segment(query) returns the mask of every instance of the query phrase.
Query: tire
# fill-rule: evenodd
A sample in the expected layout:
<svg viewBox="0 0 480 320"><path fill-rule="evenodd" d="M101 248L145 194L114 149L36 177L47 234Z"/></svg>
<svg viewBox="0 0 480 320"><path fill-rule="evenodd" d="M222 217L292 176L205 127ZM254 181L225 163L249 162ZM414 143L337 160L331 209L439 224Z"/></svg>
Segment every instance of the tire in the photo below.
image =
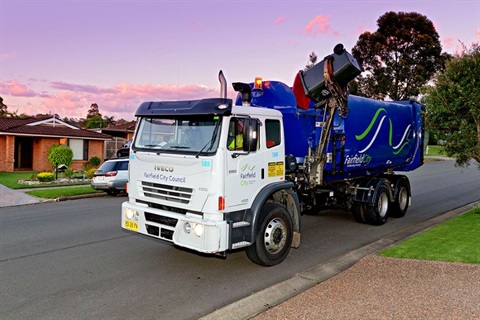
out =
<svg viewBox="0 0 480 320"><path fill-rule="evenodd" d="M389 216L393 217L398 218L404 217L408 209L410 201L410 189L408 181L406 177L405 178L401 178L398 182L394 191L395 198L393 203L391 205L389 211Z"/></svg>
<svg viewBox="0 0 480 320"><path fill-rule="evenodd" d="M246 248L246 254L251 261L262 266L273 266L282 262L287 256L291 248L293 235L293 224L291 216L284 207L276 203L266 203L263 207L260 213L258 232L255 237L255 242L250 246Z"/></svg>
<svg viewBox="0 0 480 320"><path fill-rule="evenodd" d="M366 210L365 214L366 222L373 225L383 225L388 218L389 201L389 190L387 186L383 183L382 183L377 186L376 191L374 197L374 201L373 206L366 206Z"/></svg>
<svg viewBox="0 0 480 320"><path fill-rule="evenodd" d="M354 203L352 208L352 212L355 220L360 223L365 223L366 221L366 208L365 204L358 203Z"/></svg>
<svg viewBox="0 0 480 320"><path fill-rule="evenodd" d="M119 192L118 190L114 189L112 190L107 190L106 193L111 196L116 196Z"/></svg>

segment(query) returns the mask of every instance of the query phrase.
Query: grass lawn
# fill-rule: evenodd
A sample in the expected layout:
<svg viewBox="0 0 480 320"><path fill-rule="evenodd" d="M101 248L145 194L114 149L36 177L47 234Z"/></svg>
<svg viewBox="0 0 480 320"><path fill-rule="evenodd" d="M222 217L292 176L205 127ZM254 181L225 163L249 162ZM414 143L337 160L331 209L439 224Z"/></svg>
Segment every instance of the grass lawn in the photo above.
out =
<svg viewBox="0 0 480 320"><path fill-rule="evenodd" d="M383 251L380 255L389 257L406 258L443 261L452 262L475 263L480 264L480 206L477 206L468 212L455 218L451 219L423 232L418 235L408 239L401 243Z"/></svg>
<svg viewBox="0 0 480 320"><path fill-rule="evenodd" d="M60 186L55 184L41 185L34 185L18 184L18 180L31 180L32 176L37 174L39 172L26 172L20 171L22 172L0 172L0 184L1 184L11 189L23 189L38 188L53 187ZM89 184L89 182L83 182L81 183L62 183L61 186L76 185L82 185Z"/></svg>
<svg viewBox="0 0 480 320"><path fill-rule="evenodd" d="M446 154L443 146L435 145L428 145L426 155L431 156L446 156Z"/></svg>
<svg viewBox="0 0 480 320"><path fill-rule="evenodd" d="M27 191L26 193L33 196L41 198L54 199L59 197L81 195L95 193L99 193L103 192L92 189L90 185L83 186L71 187L67 187L63 188L61 187L38 190Z"/></svg>

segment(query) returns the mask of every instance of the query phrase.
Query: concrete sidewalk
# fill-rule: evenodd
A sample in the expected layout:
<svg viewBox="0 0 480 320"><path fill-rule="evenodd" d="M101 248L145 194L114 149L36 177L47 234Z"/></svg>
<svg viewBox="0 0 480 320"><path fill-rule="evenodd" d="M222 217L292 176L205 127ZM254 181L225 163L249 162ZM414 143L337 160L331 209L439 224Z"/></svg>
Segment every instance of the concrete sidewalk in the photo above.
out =
<svg viewBox="0 0 480 320"><path fill-rule="evenodd" d="M38 203L46 201L45 200L34 197L27 194L21 191L15 190L10 189L0 184L0 207L6 207Z"/></svg>

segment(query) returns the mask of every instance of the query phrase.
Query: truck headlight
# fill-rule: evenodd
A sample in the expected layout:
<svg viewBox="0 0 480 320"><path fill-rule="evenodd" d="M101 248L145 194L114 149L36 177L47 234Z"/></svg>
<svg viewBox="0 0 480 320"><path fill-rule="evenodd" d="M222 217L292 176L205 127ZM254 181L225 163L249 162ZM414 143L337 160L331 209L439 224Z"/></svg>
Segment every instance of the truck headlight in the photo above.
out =
<svg viewBox="0 0 480 320"><path fill-rule="evenodd" d="M196 236L201 237L203 235L204 231L204 225L202 224L195 224L194 228L193 230Z"/></svg>
<svg viewBox="0 0 480 320"><path fill-rule="evenodd" d="M132 220L134 216L135 215L133 210L129 208L127 208L125 212L125 215L127 219Z"/></svg>
<svg viewBox="0 0 480 320"><path fill-rule="evenodd" d="M128 220L133 220L138 221L139 217L139 213L135 210L133 210L129 208L127 208L125 212L125 215Z"/></svg>
<svg viewBox="0 0 480 320"><path fill-rule="evenodd" d="M184 229L187 234L190 234L192 230L192 227L189 222L186 222L184 226Z"/></svg>
<svg viewBox="0 0 480 320"><path fill-rule="evenodd" d="M192 223L186 222L184 225L184 231L188 234L190 234L193 230L193 232L196 236L200 237L203 235L204 231L204 225L202 224L196 223Z"/></svg>

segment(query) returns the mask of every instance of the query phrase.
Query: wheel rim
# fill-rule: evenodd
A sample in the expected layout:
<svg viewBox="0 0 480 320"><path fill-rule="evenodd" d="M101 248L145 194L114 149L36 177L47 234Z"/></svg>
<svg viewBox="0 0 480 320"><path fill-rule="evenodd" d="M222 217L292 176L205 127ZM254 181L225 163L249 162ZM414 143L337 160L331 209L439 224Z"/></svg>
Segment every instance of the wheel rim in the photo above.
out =
<svg viewBox="0 0 480 320"><path fill-rule="evenodd" d="M264 244L267 251L272 254L275 254L281 251L284 247L286 242L287 236L287 230L285 222L281 219L275 218L269 222L265 230L264 237Z"/></svg>
<svg viewBox="0 0 480 320"><path fill-rule="evenodd" d="M408 201L408 193L406 189L405 188L401 188L398 195L398 205L401 210L403 210L407 207Z"/></svg>
<svg viewBox="0 0 480 320"><path fill-rule="evenodd" d="M385 217L387 213L388 209L388 202L389 200L387 195L384 191L380 196L378 201L377 210L380 217Z"/></svg>

